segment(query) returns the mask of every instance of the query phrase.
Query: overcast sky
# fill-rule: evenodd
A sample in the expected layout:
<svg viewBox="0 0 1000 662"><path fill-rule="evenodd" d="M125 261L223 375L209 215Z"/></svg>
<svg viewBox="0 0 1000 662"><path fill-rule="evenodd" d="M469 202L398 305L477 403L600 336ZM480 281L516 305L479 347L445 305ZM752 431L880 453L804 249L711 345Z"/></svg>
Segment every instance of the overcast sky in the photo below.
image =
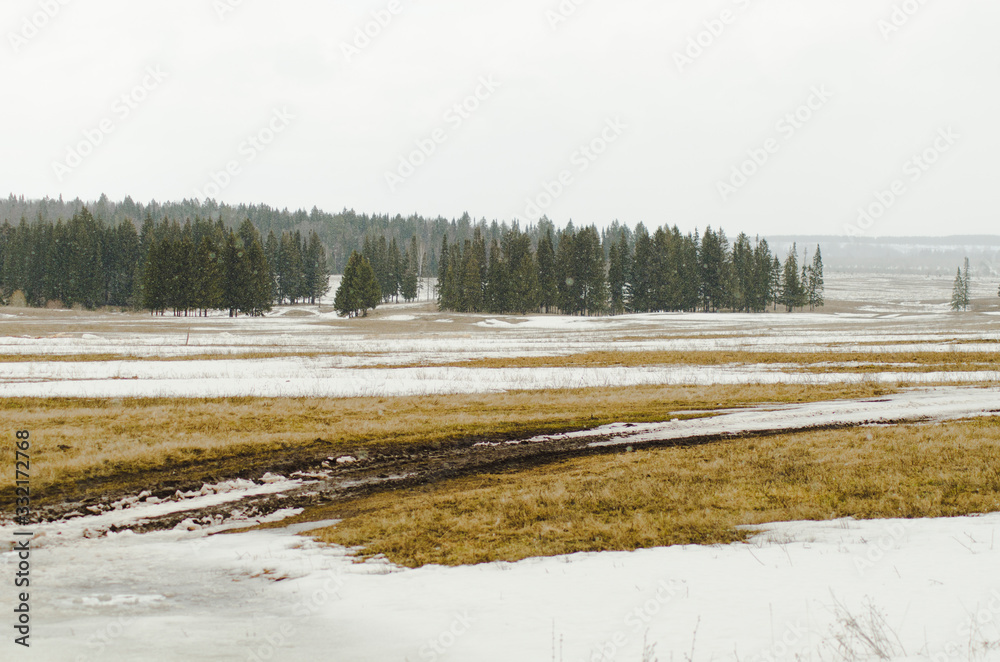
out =
<svg viewBox="0 0 1000 662"><path fill-rule="evenodd" d="M1000 233L997 206L1000 142L1000 4L994 0L719 0L700 2L634 0L508 0L490 3L453 0L322 1L318 0L6 0L0 6L3 136L0 181L6 191L27 196L174 200L194 197L299 208L455 217L466 211L478 218L531 221L543 211L556 222L677 224L686 230L711 224L731 232L892 235Z"/></svg>

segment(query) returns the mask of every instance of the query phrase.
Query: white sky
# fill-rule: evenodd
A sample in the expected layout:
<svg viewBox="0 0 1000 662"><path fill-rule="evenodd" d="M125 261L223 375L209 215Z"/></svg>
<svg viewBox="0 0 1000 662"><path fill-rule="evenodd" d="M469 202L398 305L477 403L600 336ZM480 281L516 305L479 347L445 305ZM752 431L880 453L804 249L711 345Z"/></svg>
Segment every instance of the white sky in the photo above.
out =
<svg viewBox="0 0 1000 662"><path fill-rule="evenodd" d="M996 212L1000 120L1000 3L990 0L717 0L708 2L581 0L568 20L550 25L560 1L400 0L390 23L348 62L342 49L390 0L331 2L315 0L5 0L0 7L0 71L3 75L1 191L34 197L174 199L206 196L212 173L234 160L240 172L212 197L232 203L261 202L280 207L390 213L527 219L527 202L564 171L573 179L544 210L555 222L677 224L686 229L720 224L730 232L845 234L848 224L869 235L1000 233ZM717 183L770 138L779 150L724 202ZM393 191L385 176L438 128L447 139ZM726 9L734 18L699 57L680 71L674 56ZM113 130L70 172L59 177L52 167L107 118ZM584 172L573 154L616 118L626 126ZM807 101L815 85L833 94L792 136L775 123ZM484 76L501 84L460 124L446 119L447 110L473 93ZM958 137L918 179L907 160L933 146L938 131L949 126ZM879 219L857 225L858 211L898 180L902 191ZM167 77L131 109L115 100L143 82L147 67L159 68ZM261 151L243 142L269 125L277 108L295 116ZM878 25L902 4L918 10L886 39ZM48 4L59 9L32 37L24 24ZM239 5L220 17L219 5Z"/></svg>

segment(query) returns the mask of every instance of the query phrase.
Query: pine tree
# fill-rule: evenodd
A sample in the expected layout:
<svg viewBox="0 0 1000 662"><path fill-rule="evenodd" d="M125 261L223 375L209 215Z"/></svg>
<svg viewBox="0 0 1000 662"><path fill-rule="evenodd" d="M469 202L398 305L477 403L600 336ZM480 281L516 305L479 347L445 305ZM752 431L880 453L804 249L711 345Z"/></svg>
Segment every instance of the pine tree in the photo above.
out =
<svg viewBox="0 0 1000 662"><path fill-rule="evenodd" d="M823 263L821 253L821 247L817 245L810 270L809 277L809 304L811 309L825 306L825 284L823 270Z"/></svg>
<svg viewBox="0 0 1000 662"><path fill-rule="evenodd" d="M653 243L645 227L640 223L637 227L635 233L635 249L632 267L632 275L627 305L632 312L650 312L653 307L653 285L651 276L654 266L654 256Z"/></svg>
<svg viewBox="0 0 1000 662"><path fill-rule="evenodd" d="M609 252L609 266L608 281L610 293L610 311L612 315L625 313L626 293L629 275L630 252L625 235L622 231L618 241L612 241Z"/></svg>
<svg viewBox="0 0 1000 662"><path fill-rule="evenodd" d="M537 250L537 257L539 296L539 302L546 315L558 306L558 285L556 269L556 258L551 231L547 231L539 240Z"/></svg>
<svg viewBox="0 0 1000 662"><path fill-rule="evenodd" d="M407 302L415 301L418 296L420 269L420 261L418 241L415 234L411 239L410 246L405 250L403 262L405 266L400 289L400 293Z"/></svg>
<svg viewBox="0 0 1000 662"><path fill-rule="evenodd" d="M487 271L487 276L484 289L484 307L487 312L495 314L502 314L510 311L509 293L510 277L498 242L493 240L490 247L489 265Z"/></svg>
<svg viewBox="0 0 1000 662"><path fill-rule="evenodd" d="M262 316L272 309L270 270L259 235L255 233L245 254L249 279L249 284L244 307L241 312L253 316Z"/></svg>
<svg viewBox="0 0 1000 662"><path fill-rule="evenodd" d="M284 302L281 295L278 277L278 270L280 262L280 244L273 230L270 230L264 244L265 253L270 269L270 279L271 283L272 299L280 304Z"/></svg>
<svg viewBox="0 0 1000 662"><path fill-rule="evenodd" d="M514 224L513 228L504 235L502 250L509 285L506 289L508 311L524 314L538 310L540 305L540 285L538 277L538 268L529 235L521 232L518 225Z"/></svg>
<svg viewBox="0 0 1000 662"><path fill-rule="evenodd" d="M223 287L223 307L228 310L230 317L237 317L239 313L252 307L252 296L253 280L251 270L241 238L231 231L226 235L223 253L224 264Z"/></svg>
<svg viewBox="0 0 1000 662"><path fill-rule="evenodd" d="M202 315L207 315L208 311L221 308L223 304L222 298L223 292L223 262L218 250L211 236L204 236L199 244L194 263L194 284L192 306Z"/></svg>
<svg viewBox="0 0 1000 662"><path fill-rule="evenodd" d="M162 314L168 306L169 277L168 266L170 255L170 243L168 238L153 242L147 254L142 281L143 281L142 290L143 294L142 307L154 313Z"/></svg>
<svg viewBox="0 0 1000 662"><path fill-rule="evenodd" d="M279 242L278 253L278 263L276 269L278 288L278 303L296 303L303 289L303 263L300 245L294 233L283 233Z"/></svg>
<svg viewBox="0 0 1000 662"><path fill-rule="evenodd" d="M576 234L570 224L560 238L557 254L557 266L559 273L560 295L560 308L564 314L574 314L587 315L603 313L608 307L608 293L605 258L599 235L593 226L585 228Z"/></svg>
<svg viewBox="0 0 1000 662"><path fill-rule="evenodd" d="M769 272L768 291L768 303L773 305L773 310L777 310L778 304L782 302L784 297L783 288L783 267L778 257L774 255Z"/></svg>
<svg viewBox="0 0 1000 662"><path fill-rule="evenodd" d="M954 311L960 311L967 310L966 293L967 289L964 277L963 279L962 269L958 268L953 286L953 291L951 301L951 309Z"/></svg>
<svg viewBox="0 0 1000 662"><path fill-rule="evenodd" d="M440 310L447 310L455 308L455 301L452 295L453 287L450 276L449 271L451 264L451 258L447 234L442 238L442 244L438 260L438 271L436 288L437 292L438 306Z"/></svg>
<svg viewBox="0 0 1000 662"><path fill-rule="evenodd" d="M330 288L326 252L317 233L313 230L309 236L304 255L304 276L305 296L311 304L317 304L328 292Z"/></svg>
<svg viewBox="0 0 1000 662"><path fill-rule="evenodd" d="M966 312L970 308L971 304L971 281L972 283L969 259L966 257L964 261L963 282L964 289L963 300Z"/></svg>
<svg viewBox="0 0 1000 662"><path fill-rule="evenodd" d="M107 286L106 303L117 307L131 307L138 303L135 298L137 287L136 283L140 261L140 252L139 237L131 220L127 220L106 234L111 248L105 252L106 278Z"/></svg>
<svg viewBox="0 0 1000 662"><path fill-rule="evenodd" d="M727 304L727 287L728 245L724 232L714 232L709 226L703 235L699 255L702 306L706 312L716 311L723 307Z"/></svg>
<svg viewBox="0 0 1000 662"><path fill-rule="evenodd" d="M179 241L171 242L171 268L172 278L170 307L174 309L175 316L181 313L187 316L188 311L194 308L194 300L196 284L195 279L195 269L196 251L190 232L185 232Z"/></svg>
<svg viewBox="0 0 1000 662"><path fill-rule="evenodd" d="M485 240L478 227L476 228L471 242L467 240L465 249L462 253L461 279L459 285L461 291L462 311L474 313L483 312L485 303L484 289L486 278L486 270L488 266L485 245Z"/></svg>
<svg viewBox="0 0 1000 662"><path fill-rule="evenodd" d="M791 312L801 304L803 289L800 277L797 259L797 249L793 243L793 247L790 251L785 261L782 280L782 303L786 308L786 312Z"/></svg>
<svg viewBox="0 0 1000 662"><path fill-rule="evenodd" d="M386 279L388 286L391 291L391 297L398 302L405 269L400 251L395 238L393 238L390 243L387 255L387 272Z"/></svg>
<svg viewBox="0 0 1000 662"><path fill-rule="evenodd" d="M673 275L675 268L673 261L674 255L671 249L671 240L667 231L661 227L654 232L651 241L652 250L649 264L648 275L650 291L649 306L650 310L659 312L672 309L676 291Z"/></svg>
<svg viewBox="0 0 1000 662"><path fill-rule="evenodd" d="M730 305L736 312L750 312L754 310L755 271L756 259L754 250L746 233L741 233L734 244L732 252L732 270L729 295Z"/></svg>
<svg viewBox="0 0 1000 662"><path fill-rule="evenodd" d="M369 261L354 250L351 255L345 268L341 284L335 295L334 306L340 315L349 317L366 316L369 309L375 309L382 299L379 283Z"/></svg>

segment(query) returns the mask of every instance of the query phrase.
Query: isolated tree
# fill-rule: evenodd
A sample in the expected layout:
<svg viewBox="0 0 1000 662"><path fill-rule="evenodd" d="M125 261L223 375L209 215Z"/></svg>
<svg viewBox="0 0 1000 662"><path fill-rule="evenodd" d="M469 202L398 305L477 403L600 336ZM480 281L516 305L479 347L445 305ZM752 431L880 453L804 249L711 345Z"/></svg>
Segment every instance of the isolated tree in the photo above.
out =
<svg viewBox="0 0 1000 662"><path fill-rule="evenodd" d="M825 305L823 265L820 246L818 244L809 271L809 280L808 303L813 310L817 307L821 307Z"/></svg>
<svg viewBox="0 0 1000 662"><path fill-rule="evenodd" d="M953 291L951 301L951 309L954 311L967 311L969 305L967 291L968 293L968 287L960 267L957 271L955 280L953 286Z"/></svg>
<svg viewBox="0 0 1000 662"><path fill-rule="evenodd" d="M972 283L969 259L966 257L964 261L963 279L964 293L964 298L965 310L968 310L971 305L971 281Z"/></svg>

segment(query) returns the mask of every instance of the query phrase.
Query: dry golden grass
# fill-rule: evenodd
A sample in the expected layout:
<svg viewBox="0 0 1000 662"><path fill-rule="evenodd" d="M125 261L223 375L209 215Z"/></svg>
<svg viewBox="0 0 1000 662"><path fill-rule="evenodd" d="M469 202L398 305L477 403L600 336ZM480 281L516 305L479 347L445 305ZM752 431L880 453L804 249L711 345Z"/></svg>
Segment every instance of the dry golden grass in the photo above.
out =
<svg viewBox="0 0 1000 662"><path fill-rule="evenodd" d="M32 431L32 484L44 501L64 494L90 493L115 487L126 490L147 480L158 480L180 467L199 469L205 474L226 477L237 466L266 470L276 452L304 451L333 454L340 448L394 444L436 445L469 438L509 439L538 434L588 428L614 422L660 421L679 412L771 402L798 402L863 397L892 392L890 388L872 384L823 386L781 385L686 387L645 386L620 388L513 392L496 394L337 399L311 398L152 399L8 399L0 402L0 410L10 426ZM0 461L12 461L12 445L0 448Z"/></svg>
<svg viewBox="0 0 1000 662"><path fill-rule="evenodd" d="M699 365L712 366L740 364L745 365L776 364L800 366L806 372L832 372L848 370L857 372L956 371L976 371L1000 368L1000 352L840 352L834 351L812 352L778 352L735 350L706 351L598 351L550 357L524 357L490 358L434 364L430 363L411 364L404 367L422 367L430 365L477 368L616 367L638 367L662 365ZM829 363L858 363L858 367L825 366ZM913 366L901 366L897 364L918 364Z"/></svg>
<svg viewBox="0 0 1000 662"><path fill-rule="evenodd" d="M576 459L515 474L484 475L396 493L377 494L308 514L310 518L346 517L339 525L309 534L323 541L362 549L362 556L383 554L397 564L414 567L430 563L458 565L587 551L624 550L664 545L728 543L745 539L750 533L736 526L788 520L819 520L851 516L858 518L906 518L952 516L1000 510L1000 419L986 419L937 425L823 431Z"/></svg>
<svg viewBox="0 0 1000 662"><path fill-rule="evenodd" d="M374 355L360 353L313 351L255 351L246 351L191 354L179 356L137 356L125 352L118 354L103 353L97 354L14 354L0 355L0 363L49 362L96 362L119 361L160 362L233 360L255 360L285 358L317 358Z"/></svg>

